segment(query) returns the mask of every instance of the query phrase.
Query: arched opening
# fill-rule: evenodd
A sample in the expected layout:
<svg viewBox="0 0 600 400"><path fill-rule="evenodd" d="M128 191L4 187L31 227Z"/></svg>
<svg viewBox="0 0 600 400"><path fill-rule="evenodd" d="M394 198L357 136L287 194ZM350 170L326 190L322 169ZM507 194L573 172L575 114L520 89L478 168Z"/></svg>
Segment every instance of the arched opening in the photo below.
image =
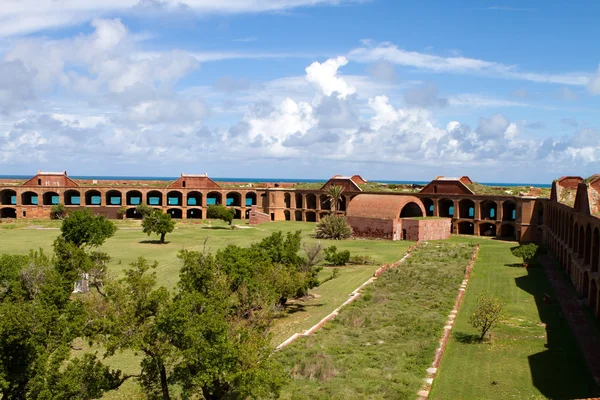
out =
<svg viewBox="0 0 600 400"><path fill-rule="evenodd" d="M423 215L422 211L418 204L414 202L410 202L403 206L400 214L400 218L420 217L424 216Z"/></svg>
<svg viewBox="0 0 600 400"><path fill-rule="evenodd" d="M167 214L170 214L172 219L182 219L182 211L181 209L177 209L173 208L167 210Z"/></svg>
<svg viewBox="0 0 600 400"><path fill-rule="evenodd" d="M516 233L515 227L511 224L503 224L501 227L501 237L509 239L515 239Z"/></svg>
<svg viewBox="0 0 600 400"><path fill-rule="evenodd" d="M319 218L322 219L326 216L330 214L329 212L322 212L319 214Z"/></svg>
<svg viewBox="0 0 600 400"><path fill-rule="evenodd" d="M497 203L489 200L486 200L481 203L481 209L480 207L481 215L481 219L484 220L496 220L497 218Z"/></svg>
<svg viewBox="0 0 600 400"><path fill-rule="evenodd" d="M598 305L598 289L597 285L596 280L592 280L590 286L589 304L595 312L596 317L600 316L600 305Z"/></svg>
<svg viewBox="0 0 600 400"><path fill-rule="evenodd" d="M142 215L138 212L137 212L136 208L128 208L125 215L127 219L135 219L140 220L142 219Z"/></svg>
<svg viewBox="0 0 600 400"><path fill-rule="evenodd" d="M142 204L142 197L143 197L141 192L136 190L131 190L126 193L126 205L131 205L136 206Z"/></svg>
<svg viewBox="0 0 600 400"><path fill-rule="evenodd" d="M241 219L241 210L239 209L234 209L235 212L234 219Z"/></svg>
<svg viewBox="0 0 600 400"><path fill-rule="evenodd" d="M294 214L295 220L296 221L303 221L302 214L302 212L297 210L297 212L296 210Z"/></svg>
<svg viewBox="0 0 600 400"><path fill-rule="evenodd" d="M426 216L433 216L434 214L434 203L432 199L426 198L421 199L422 202L426 213Z"/></svg>
<svg viewBox="0 0 600 400"><path fill-rule="evenodd" d="M207 200L207 205L211 205L222 204L222 194L219 192L209 192L207 195L207 197L206 202Z"/></svg>
<svg viewBox="0 0 600 400"><path fill-rule="evenodd" d="M479 226L480 236L496 236L496 226L495 224L487 223L481 223Z"/></svg>
<svg viewBox="0 0 600 400"><path fill-rule="evenodd" d="M202 219L202 210L197 208L191 208L186 211L186 215L187 219Z"/></svg>
<svg viewBox="0 0 600 400"><path fill-rule="evenodd" d="M306 195L306 208L309 209L316 209L317 207L317 199L315 194L310 193Z"/></svg>
<svg viewBox="0 0 600 400"><path fill-rule="evenodd" d="M588 222L586 229L585 244L585 248L584 263L588 265L589 265L591 260L592 246L592 230L590 224Z"/></svg>
<svg viewBox="0 0 600 400"><path fill-rule="evenodd" d="M579 229L578 224L575 224L572 233L572 239L570 245L571 249L576 253L577 253L578 247L578 237Z"/></svg>
<svg viewBox="0 0 600 400"><path fill-rule="evenodd" d="M90 190L86 192L85 193L85 204L88 205L101 205L101 194L99 191L95 190Z"/></svg>
<svg viewBox="0 0 600 400"><path fill-rule="evenodd" d="M321 209L324 210L331 210L331 206L330 201L328 196L324 194L323 193L320 197Z"/></svg>
<svg viewBox="0 0 600 400"><path fill-rule="evenodd" d="M544 225L544 212L543 207L540 207L537 214L537 224L540 225Z"/></svg>
<svg viewBox="0 0 600 400"><path fill-rule="evenodd" d="M303 209L303 198L302 194L298 193L295 193L295 208L301 209L302 207Z"/></svg>
<svg viewBox="0 0 600 400"><path fill-rule="evenodd" d="M407 240L407 231L406 229L402 229L402 240Z"/></svg>
<svg viewBox="0 0 600 400"><path fill-rule="evenodd" d="M235 192L229 192L226 196L226 206L231 207L240 207L241 205L241 196L239 193Z"/></svg>
<svg viewBox="0 0 600 400"><path fill-rule="evenodd" d="M338 211L346 212L347 203L346 196L344 196L342 195L338 202Z"/></svg>
<svg viewBox="0 0 600 400"><path fill-rule="evenodd" d="M183 196L182 192L178 191L169 191L167 194L167 205L170 206L179 206L183 205Z"/></svg>
<svg viewBox="0 0 600 400"><path fill-rule="evenodd" d="M196 191L192 191L187 193L187 197L186 204L189 206L202 206L202 195L200 192Z"/></svg>
<svg viewBox="0 0 600 400"><path fill-rule="evenodd" d="M291 215L289 210L284 210L284 216L286 221L290 221L291 219Z"/></svg>
<svg viewBox="0 0 600 400"><path fill-rule="evenodd" d="M77 206L81 205L81 195L79 191L75 190L67 190L64 194L64 204L67 206Z"/></svg>
<svg viewBox="0 0 600 400"><path fill-rule="evenodd" d="M458 234L470 235L474 235L475 232L474 227L474 223L472 222L464 221L458 223Z"/></svg>
<svg viewBox="0 0 600 400"><path fill-rule="evenodd" d="M120 191L115 190L111 190L106 193L106 205L108 206L112 206L121 205L122 203L122 195Z"/></svg>
<svg viewBox="0 0 600 400"><path fill-rule="evenodd" d="M290 193L285 193L284 196L284 200L285 208L291 208L291 197Z"/></svg>
<svg viewBox="0 0 600 400"><path fill-rule="evenodd" d="M312 211L307 211L306 214L306 221L309 222L316 222L316 213Z"/></svg>
<svg viewBox="0 0 600 400"><path fill-rule="evenodd" d="M152 206L162 206L163 200L163 194L159 191L154 191L149 191L146 196L147 197L146 202L147 205Z"/></svg>
<svg viewBox="0 0 600 400"><path fill-rule="evenodd" d="M60 203L60 197L58 193L54 192L44 192L42 196L42 204L45 205L56 205ZM65 205L66 203L66 193L65 195Z"/></svg>
<svg viewBox="0 0 600 400"><path fill-rule="evenodd" d="M17 195L16 196L16 191L8 189L0 191L0 204L3 205L16 205Z"/></svg>
<svg viewBox="0 0 600 400"><path fill-rule="evenodd" d="M257 196L255 192L247 192L245 198L245 205L246 207L250 207L256 205L257 205Z"/></svg>
<svg viewBox="0 0 600 400"><path fill-rule="evenodd" d="M442 217L448 217L452 218L454 214L454 203L452 200L448 199L440 199L438 205L439 203L439 216Z"/></svg>
<svg viewBox="0 0 600 400"><path fill-rule="evenodd" d="M24 192L21 196L22 205L38 205L38 196L36 193L32 192Z"/></svg>
<svg viewBox="0 0 600 400"><path fill-rule="evenodd" d="M468 199L464 199L459 202L459 218L464 219L474 219L475 204L472 200Z"/></svg>
<svg viewBox="0 0 600 400"><path fill-rule="evenodd" d="M587 298L589 295L589 288L590 284L588 272L586 270L583 275L582 294Z"/></svg>
<svg viewBox="0 0 600 400"><path fill-rule="evenodd" d="M503 212L502 219L505 221L515 221L516 219L516 204L512 201L505 201L503 204Z"/></svg>
<svg viewBox="0 0 600 400"><path fill-rule="evenodd" d="M593 233L592 246L592 251L591 272L594 273L599 272L600 252L600 232L598 228L595 228Z"/></svg>
<svg viewBox="0 0 600 400"><path fill-rule="evenodd" d="M585 243L585 232L583 226L580 226L578 240L579 238L578 247L578 257L582 259L583 259L584 255Z"/></svg>
<svg viewBox="0 0 600 400"><path fill-rule="evenodd" d="M8 207L0 209L0 218L11 218L16 219L17 217L16 212L16 208L13 208Z"/></svg>

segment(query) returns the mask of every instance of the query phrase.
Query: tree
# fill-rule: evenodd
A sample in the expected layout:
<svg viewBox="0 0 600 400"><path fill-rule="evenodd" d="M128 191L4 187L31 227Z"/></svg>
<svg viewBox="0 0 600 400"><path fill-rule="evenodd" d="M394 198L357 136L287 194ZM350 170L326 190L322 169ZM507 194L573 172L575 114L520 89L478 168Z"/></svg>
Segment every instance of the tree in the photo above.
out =
<svg viewBox="0 0 600 400"><path fill-rule="evenodd" d="M94 354L87 354L82 357L71 357L71 342L78 337L84 337L89 333L87 311L80 299L70 299L72 284L65 289L61 275L47 255L41 252L32 252L27 256L0 256L0 398L5 399L65 399L70 398L87 399L101 397L103 392L117 388L124 380L119 371L112 371L101 363Z"/></svg>
<svg viewBox="0 0 600 400"><path fill-rule="evenodd" d="M149 215L153 212L154 209L153 208L149 206L144 204L141 204L137 206L135 210L140 215L142 219Z"/></svg>
<svg viewBox="0 0 600 400"><path fill-rule="evenodd" d="M84 209L75 211L69 214L63 221L61 228L62 236L66 242L72 243L78 247L86 246L96 247L100 246L109 238L113 236L117 229L116 225L102 216L94 215L90 209Z"/></svg>
<svg viewBox="0 0 600 400"><path fill-rule="evenodd" d="M164 243L166 234L171 233L174 229L175 223L172 219L170 214L166 214L161 211L163 210L155 209L151 213L143 218L142 224L143 232L149 236L150 234L155 233L160 236L160 243Z"/></svg>
<svg viewBox="0 0 600 400"><path fill-rule="evenodd" d="M487 332L495 325L501 322L505 319L504 310L504 306L499 299L491 295L486 291L482 291L477 298L477 303L475 308L469 319L470 324L481 332L479 340L483 340Z"/></svg>
<svg viewBox="0 0 600 400"><path fill-rule="evenodd" d="M218 219L222 220L226 222L231 226L233 220L235 216L235 210L232 208L228 208L222 205L209 205L207 211L207 218L214 219Z"/></svg>
<svg viewBox="0 0 600 400"><path fill-rule="evenodd" d="M352 229L348 223L346 217L344 216L333 214L324 216L317 224L316 229L316 237L319 238L339 240L349 238L352 234Z"/></svg>
<svg viewBox="0 0 600 400"><path fill-rule="evenodd" d="M338 206L341 200L343 191L344 191L344 187L343 186L335 185L331 185L326 189L326 193L331 205L331 209L334 214L338 209Z"/></svg>
<svg viewBox="0 0 600 400"><path fill-rule="evenodd" d="M50 218L53 219L62 219L67 216L67 211L66 207L62 204L56 204L51 207L50 214Z"/></svg>
<svg viewBox="0 0 600 400"><path fill-rule="evenodd" d="M122 280L109 283L98 309L104 331L102 338L109 355L123 349L131 349L142 353L142 373L139 379L143 390L149 399L170 399L172 387L177 385L183 398L223 399L228 398L265 398L277 394L283 382L283 371L270 356L272 349L269 331L273 322L275 301L266 286L255 288L259 292L253 302L247 302L248 291L243 284L234 292L227 276L214 256L192 251L181 251L179 257L183 263L176 292L172 295L164 288L156 288L155 264L150 264L142 258L133 263Z"/></svg>
<svg viewBox="0 0 600 400"><path fill-rule="evenodd" d="M540 249L538 245L534 243L527 244L523 244L519 246L511 248L512 254L517 257L521 257L523 260L523 266L528 266L539 254Z"/></svg>

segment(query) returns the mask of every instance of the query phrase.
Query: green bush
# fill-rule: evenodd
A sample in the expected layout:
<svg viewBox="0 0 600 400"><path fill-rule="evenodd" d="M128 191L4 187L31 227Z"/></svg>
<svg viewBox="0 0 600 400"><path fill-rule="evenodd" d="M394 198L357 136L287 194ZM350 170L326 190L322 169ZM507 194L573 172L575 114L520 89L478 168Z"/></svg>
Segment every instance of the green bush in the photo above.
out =
<svg viewBox="0 0 600 400"><path fill-rule="evenodd" d="M220 219L226 222L231 226L233 220L235 216L235 210L232 208L228 208L222 205L209 205L207 211L207 218L212 219Z"/></svg>
<svg viewBox="0 0 600 400"><path fill-rule="evenodd" d="M50 218L53 219L62 219L66 217L67 215L67 211L66 207L62 204L56 204L51 207L50 214Z"/></svg>
<svg viewBox="0 0 600 400"><path fill-rule="evenodd" d="M523 260L523 264L531 264L536 258L536 257L540 255L542 250L537 244L533 243L523 244L519 246L511 248L512 254L517 257L521 257Z"/></svg>
<svg viewBox="0 0 600 400"><path fill-rule="evenodd" d="M352 229L348 223L346 217L333 214L323 217L317 225L316 230L316 238L333 239L337 240L349 238L352 234Z"/></svg>
<svg viewBox="0 0 600 400"><path fill-rule="evenodd" d="M349 262L350 258L350 251L346 250L338 252L336 246L331 246L327 248L326 247L325 251L325 260L332 265L337 266L342 266Z"/></svg>

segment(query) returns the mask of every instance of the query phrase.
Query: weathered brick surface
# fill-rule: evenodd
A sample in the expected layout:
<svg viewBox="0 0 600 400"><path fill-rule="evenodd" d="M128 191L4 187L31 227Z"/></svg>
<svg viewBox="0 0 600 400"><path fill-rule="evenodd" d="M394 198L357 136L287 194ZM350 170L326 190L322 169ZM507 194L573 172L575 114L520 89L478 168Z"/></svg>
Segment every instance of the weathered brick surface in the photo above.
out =
<svg viewBox="0 0 600 400"><path fill-rule="evenodd" d="M249 214L249 224L251 225L255 225L263 223L268 222L271 220L269 215L265 213L261 212L259 212L256 206L253 206Z"/></svg>
<svg viewBox="0 0 600 400"><path fill-rule="evenodd" d="M452 222L451 218L440 218L436 219L428 219L424 220L410 219L401 219L401 228L406 231L406 240L417 241L448 239L450 237L450 233Z"/></svg>
<svg viewBox="0 0 600 400"><path fill-rule="evenodd" d="M347 219L353 230L353 234L355 237L376 238L392 240L396 240L400 239L400 221L387 219L378 218L358 217L348 216Z"/></svg>

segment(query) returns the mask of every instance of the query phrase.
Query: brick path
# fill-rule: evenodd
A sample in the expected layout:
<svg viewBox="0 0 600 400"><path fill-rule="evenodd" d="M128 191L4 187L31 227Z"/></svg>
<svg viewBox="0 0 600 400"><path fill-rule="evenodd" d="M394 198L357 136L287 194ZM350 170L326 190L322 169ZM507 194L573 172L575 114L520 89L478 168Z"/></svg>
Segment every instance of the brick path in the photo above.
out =
<svg viewBox="0 0 600 400"><path fill-rule="evenodd" d="M573 290L568 287L563 276L560 271L548 256L544 256L541 260L547 277L554 289L556 297L567 320L584 354L585 359L597 384L600 385L600 339L593 328L590 322L582 310L574 294Z"/></svg>

